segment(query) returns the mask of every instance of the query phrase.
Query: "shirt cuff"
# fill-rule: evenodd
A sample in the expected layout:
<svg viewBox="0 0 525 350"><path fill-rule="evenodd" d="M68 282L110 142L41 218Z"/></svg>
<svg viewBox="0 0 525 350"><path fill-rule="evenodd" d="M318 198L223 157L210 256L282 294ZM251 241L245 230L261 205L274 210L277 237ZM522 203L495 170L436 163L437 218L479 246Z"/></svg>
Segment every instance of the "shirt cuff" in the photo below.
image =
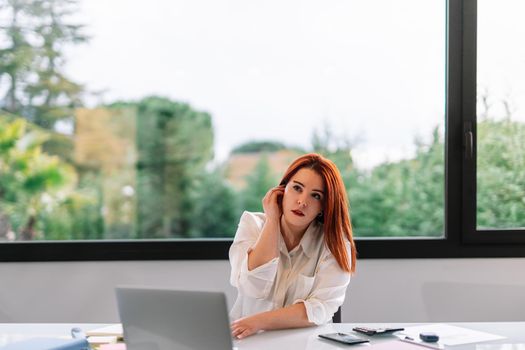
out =
<svg viewBox="0 0 525 350"><path fill-rule="evenodd" d="M322 325L331 322L333 315L328 315L327 313L326 306L321 302L317 300L313 300L309 299L306 300L302 299L296 299L293 304L302 302L304 304L307 316L309 322L318 325Z"/></svg>

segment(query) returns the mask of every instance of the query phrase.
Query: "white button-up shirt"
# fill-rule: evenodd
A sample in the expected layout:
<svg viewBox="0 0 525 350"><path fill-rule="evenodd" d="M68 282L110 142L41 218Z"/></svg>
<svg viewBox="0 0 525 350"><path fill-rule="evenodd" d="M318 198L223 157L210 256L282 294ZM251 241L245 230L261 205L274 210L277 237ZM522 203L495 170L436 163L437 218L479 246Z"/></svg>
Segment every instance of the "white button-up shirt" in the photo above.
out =
<svg viewBox="0 0 525 350"><path fill-rule="evenodd" d="M253 213L245 211L242 216L232 245L229 252L230 263L232 268L230 282L238 291L238 296L229 316L234 320L258 313L273 310L301 302L304 303L307 315L309 321L318 325L330 322L334 314L344 301L346 290L350 280L350 273L343 271L324 242L323 226L315 221L309 226L299 244L289 252L280 233L278 240L279 256L249 272L248 267L248 252L255 245L266 221L265 213ZM347 254L351 257L350 242L346 241Z"/></svg>

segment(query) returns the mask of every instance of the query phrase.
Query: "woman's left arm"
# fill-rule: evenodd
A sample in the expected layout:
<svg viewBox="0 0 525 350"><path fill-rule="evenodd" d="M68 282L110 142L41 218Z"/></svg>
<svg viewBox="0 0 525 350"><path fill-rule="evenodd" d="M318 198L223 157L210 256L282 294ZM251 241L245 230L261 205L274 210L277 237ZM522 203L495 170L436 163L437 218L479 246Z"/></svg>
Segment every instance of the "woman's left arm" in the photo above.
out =
<svg viewBox="0 0 525 350"><path fill-rule="evenodd" d="M241 339L253 334L261 330L267 330L291 328L300 328L314 325L314 323L309 322L304 303L297 303L289 306L270 311L264 312L236 320L231 325L232 335L236 338Z"/></svg>

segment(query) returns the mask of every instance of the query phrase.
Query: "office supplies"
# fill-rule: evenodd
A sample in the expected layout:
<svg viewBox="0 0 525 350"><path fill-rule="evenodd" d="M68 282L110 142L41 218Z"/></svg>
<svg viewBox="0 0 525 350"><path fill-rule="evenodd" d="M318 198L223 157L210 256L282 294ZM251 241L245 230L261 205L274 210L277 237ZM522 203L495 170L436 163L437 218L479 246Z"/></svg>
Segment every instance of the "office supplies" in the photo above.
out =
<svg viewBox="0 0 525 350"><path fill-rule="evenodd" d="M391 333L404 330L404 328L375 328L360 326L352 328L353 332L354 331L365 334L369 336L374 336L372 335Z"/></svg>
<svg viewBox="0 0 525 350"><path fill-rule="evenodd" d="M118 323L119 324L113 324L99 328L98 328L91 330L86 331L86 335L89 337L90 336L116 336L119 340L123 338L123 331L122 324Z"/></svg>
<svg viewBox="0 0 525 350"><path fill-rule="evenodd" d="M420 339L423 341L431 343L436 342L439 340L439 336L435 333L429 332L423 332L419 334Z"/></svg>
<svg viewBox="0 0 525 350"><path fill-rule="evenodd" d="M436 342L431 343L422 341L422 340L410 337L411 336L401 336L403 337L399 337L399 340L403 342L410 343L419 346L434 349L444 349L445 347L444 345Z"/></svg>
<svg viewBox="0 0 525 350"><path fill-rule="evenodd" d="M86 335L82 330L81 328L77 327L73 327L71 330L71 335L73 339L86 339Z"/></svg>
<svg viewBox="0 0 525 350"><path fill-rule="evenodd" d="M116 287L116 294L119 314L123 326L125 342L128 350L147 350L151 349L162 350L193 349L208 350L232 350L232 341L225 295L221 292L211 292L163 289L139 287Z"/></svg>
<svg viewBox="0 0 525 350"><path fill-rule="evenodd" d="M48 338L33 338L9 344L3 347L0 347L0 350L90 350L90 347L86 339L70 339Z"/></svg>
<svg viewBox="0 0 525 350"><path fill-rule="evenodd" d="M100 350L126 350L126 345L123 343L119 343L115 344L106 344L102 345L97 349Z"/></svg>
<svg viewBox="0 0 525 350"><path fill-rule="evenodd" d="M361 338L345 333L338 332L338 333L321 334L317 335L321 338L330 340L349 345L365 343L370 342L368 341L370 340Z"/></svg>
<svg viewBox="0 0 525 350"><path fill-rule="evenodd" d="M104 344L114 344L118 342L118 338L115 336L88 336L87 339L89 344L94 347Z"/></svg>

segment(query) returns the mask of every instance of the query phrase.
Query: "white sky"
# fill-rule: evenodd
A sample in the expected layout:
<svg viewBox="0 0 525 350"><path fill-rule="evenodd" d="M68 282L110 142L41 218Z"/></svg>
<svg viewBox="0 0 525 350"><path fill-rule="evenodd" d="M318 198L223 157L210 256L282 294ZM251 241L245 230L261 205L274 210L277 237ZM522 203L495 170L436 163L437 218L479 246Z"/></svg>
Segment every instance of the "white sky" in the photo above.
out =
<svg viewBox="0 0 525 350"><path fill-rule="evenodd" d="M155 94L190 103L194 108L207 111L212 115L215 133L215 152L219 159L224 159L231 148L250 140L279 140L289 145L310 146L312 131L328 122L337 133L360 139L355 152L359 167L369 167L387 159L393 160L411 155L415 135L428 139L433 127L444 125L445 59L445 1L415 0L259 0L148 0L83 0L81 17L92 37L90 43L70 50L68 70L73 79L85 83L90 90L105 90L103 102L111 102L117 99L136 99ZM517 23L522 12L510 13ZM481 9L489 0L479 0ZM520 0L504 0L517 4Z"/></svg>

